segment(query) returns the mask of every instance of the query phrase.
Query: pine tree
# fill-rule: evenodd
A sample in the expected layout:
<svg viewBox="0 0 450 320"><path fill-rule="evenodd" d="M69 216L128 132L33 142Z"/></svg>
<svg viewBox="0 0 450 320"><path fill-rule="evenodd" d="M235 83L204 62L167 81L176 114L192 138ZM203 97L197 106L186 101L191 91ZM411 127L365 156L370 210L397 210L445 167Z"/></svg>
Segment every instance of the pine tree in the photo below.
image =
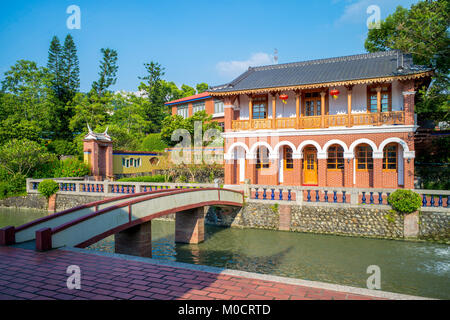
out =
<svg viewBox="0 0 450 320"><path fill-rule="evenodd" d="M150 132L160 132L162 121L167 114L167 110L164 105L165 101L165 97L162 76L165 74L164 69L159 63L151 61L150 63L144 63L144 66L147 72L147 75L143 77L138 78L146 81L141 83L138 89L146 93L149 103L145 111L147 117L145 120L150 122Z"/></svg>
<svg viewBox="0 0 450 320"><path fill-rule="evenodd" d="M92 84L92 89L96 91L100 97L104 92L106 90L112 85L116 83L117 79L116 75L118 70L117 61L118 60L117 51L107 48L106 49L102 48L101 51L103 55L103 59L100 63L100 70L99 74L100 78Z"/></svg>
<svg viewBox="0 0 450 320"><path fill-rule="evenodd" d="M64 96L63 100L66 103L72 100L75 95L78 91L80 86L79 72L79 62L77 54L77 50L72 36L68 34L65 39L63 49L61 65L62 75L62 79L64 91Z"/></svg>
<svg viewBox="0 0 450 320"><path fill-rule="evenodd" d="M48 59L47 68L49 69L49 73L53 76L52 83L52 89L54 93L58 100L63 100L63 89L61 64L62 62L62 50L60 42L57 36L54 36L51 42L50 47L48 53Z"/></svg>

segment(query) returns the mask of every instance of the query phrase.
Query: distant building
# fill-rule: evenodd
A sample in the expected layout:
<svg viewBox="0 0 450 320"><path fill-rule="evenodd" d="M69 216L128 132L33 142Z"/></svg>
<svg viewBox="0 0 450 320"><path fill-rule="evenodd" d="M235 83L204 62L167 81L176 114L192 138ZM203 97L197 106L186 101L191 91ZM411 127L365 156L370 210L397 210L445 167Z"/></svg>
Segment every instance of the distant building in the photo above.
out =
<svg viewBox="0 0 450 320"><path fill-rule="evenodd" d="M151 173L153 170L162 169L167 165L167 157L164 153L152 152L128 151L113 151L113 144L111 138L106 131L103 133L94 133L89 127L89 133L85 136L83 141L84 157L84 162L89 166L91 175L96 179L100 181L106 179L113 180L114 178L129 174Z"/></svg>
<svg viewBox="0 0 450 320"><path fill-rule="evenodd" d="M204 110L208 114L212 116L212 120L218 122L222 129L224 128L224 105L222 99L216 99L209 94L209 92L203 92L195 95L167 102L165 105L171 108L172 116L177 114L186 118L191 116L197 112Z"/></svg>

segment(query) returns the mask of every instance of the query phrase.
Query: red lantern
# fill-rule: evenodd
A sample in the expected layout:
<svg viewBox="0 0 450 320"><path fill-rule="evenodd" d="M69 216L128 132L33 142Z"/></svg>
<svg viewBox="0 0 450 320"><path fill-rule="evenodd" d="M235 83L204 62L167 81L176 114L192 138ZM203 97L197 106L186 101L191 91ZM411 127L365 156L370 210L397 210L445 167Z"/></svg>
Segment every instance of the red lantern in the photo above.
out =
<svg viewBox="0 0 450 320"><path fill-rule="evenodd" d="M286 100L288 99L288 95L282 94L284 95L280 95L279 97L281 101L282 100L283 103L286 104L287 104Z"/></svg>
<svg viewBox="0 0 450 320"><path fill-rule="evenodd" d="M334 99L336 100L338 97L340 93L340 91L336 89L334 89L330 91L330 94L333 98Z"/></svg>

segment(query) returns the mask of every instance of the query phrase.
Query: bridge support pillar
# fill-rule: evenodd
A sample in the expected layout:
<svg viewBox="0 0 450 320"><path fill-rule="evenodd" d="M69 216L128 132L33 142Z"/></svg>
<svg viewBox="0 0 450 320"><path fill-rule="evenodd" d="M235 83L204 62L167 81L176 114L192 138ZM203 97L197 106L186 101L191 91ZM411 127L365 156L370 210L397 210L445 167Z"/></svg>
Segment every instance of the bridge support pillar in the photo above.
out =
<svg viewBox="0 0 450 320"><path fill-rule="evenodd" d="M115 234L115 252L118 253L136 256L145 257L152 257L151 221L148 221Z"/></svg>
<svg viewBox="0 0 450 320"><path fill-rule="evenodd" d="M175 226L175 242L181 243L185 243L196 244L204 241L204 219L205 215L204 211L204 207L199 207L201 208L197 208L179 212L176 213Z"/></svg>

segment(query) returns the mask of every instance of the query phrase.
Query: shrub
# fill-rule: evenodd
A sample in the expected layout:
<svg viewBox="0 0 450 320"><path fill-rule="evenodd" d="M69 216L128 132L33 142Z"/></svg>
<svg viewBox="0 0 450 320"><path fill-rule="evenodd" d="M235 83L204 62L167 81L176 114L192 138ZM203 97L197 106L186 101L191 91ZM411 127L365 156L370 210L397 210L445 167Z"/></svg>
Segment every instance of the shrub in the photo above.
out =
<svg viewBox="0 0 450 320"><path fill-rule="evenodd" d="M165 177L162 175L155 175L153 176L139 176L137 177L123 178L116 181L120 182L165 182Z"/></svg>
<svg viewBox="0 0 450 320"><path fill-rule="evenodd" d="M7 181L9 186L9 194L18 194L23 193L26 189L26 176L25 176L21 174L17 173L12 175L11 176Z"/></svg>
<svg viewBox="0 0 450 320"><path fill-rule="evenodd" d="M2 199L8 196L9 190L9 185L8 183L4 181L0 181L0 199Z"/></svg>
<svg viewBox="0 0 450 320"><path fill-rule="evenodd" d="M55 168L53 175L55 178L62 177L82 177L89 174L89 169L87 165L82 161L77 159L78 158L69 158L71 159L61 160L57 168Z"/></svg>
<svg viewBox="0 0 450 320"><path fill-rule="evenodd" d="M162 139L160 133L155 133L151 134L148 134L143 140L140 149L143 151L164 151L164 149L169 147Z"/></svg>
<svg viewBox="0 0 450 320"><path fill-rule="evenodd" d="M56 193L59 189L59 184L54 181L50 179L48 179L39 183L38 190L40 194L44 196L48 199L49 198Z"/></svg>
<svg viewBox="0 0 450 320"><path fill-rule="evenodd" d="M405 190L399 189L394 192L390 195L387 202L391 205L394 210L400 213L404 214L408 214L417 211L421 207L422 203L420 195L410 190Z"/></svg>

